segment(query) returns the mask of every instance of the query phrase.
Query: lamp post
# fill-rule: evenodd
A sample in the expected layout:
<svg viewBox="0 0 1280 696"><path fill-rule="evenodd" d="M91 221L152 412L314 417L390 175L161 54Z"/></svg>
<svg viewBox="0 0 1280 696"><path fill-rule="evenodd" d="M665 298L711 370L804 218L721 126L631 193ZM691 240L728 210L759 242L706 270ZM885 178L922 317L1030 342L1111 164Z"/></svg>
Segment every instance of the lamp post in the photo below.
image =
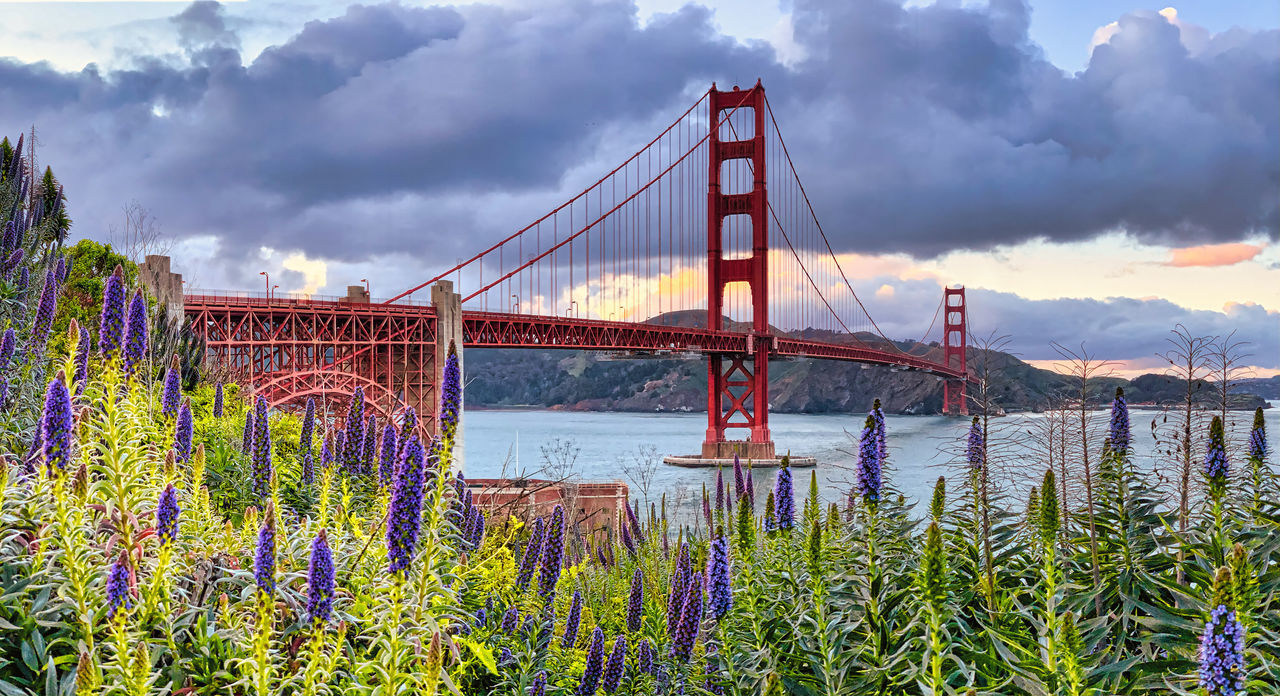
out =
<svg viewBox="0 0 1280 696"><path fill-rule="evenodd" d="M258 274L264 276L264 282L265 290L269 299L270 296L270 285L269 276L266 271L263 271Z"/></svg>
<svg viewBox="0 0 1280 696"><path fill-rule="evenodd" d="M360 279L365 284L366 292L366 299L371 301L371 292L369 282L367 279Z"/></svg>
<svg viewBox="0 0 1280 696"><path fill-rule="evenodd" d="M519 314L520 300L519 295L515 294L510 295L514 301L514 313Z"/></svg>
<svg viewBox="0 0 1280 696"><path fill-rule="evenodd" d="M272 286L270 296L272 297L274 296L274 292L279 286L278 284Z"/></svg>
<svg viewBox="0 0 1280 696"><path fill-rule="evenodd" d="M575 318L580 318L580 315L577 309L578 304L575 300L571 300L570 308L573 312Z"/></svg>

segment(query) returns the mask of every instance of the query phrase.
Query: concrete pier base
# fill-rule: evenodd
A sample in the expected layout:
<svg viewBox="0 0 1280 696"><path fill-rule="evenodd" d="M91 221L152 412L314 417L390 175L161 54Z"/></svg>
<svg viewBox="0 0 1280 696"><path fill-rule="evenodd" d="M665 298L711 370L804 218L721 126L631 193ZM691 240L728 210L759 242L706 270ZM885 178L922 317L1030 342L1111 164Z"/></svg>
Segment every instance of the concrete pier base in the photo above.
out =
<svg viewBox="0 0 1280 696"><path fill-rule="evenodd" d="M733 457L723 458L709 458L696 455L670 455L663 458L665 464L689 468L703 468L732 467L734 462ZM745 465L749 461L752 468L777 468L781 462L781 458L750 459L739 457L741 463ZM789 463L790 467L803 468L814 467L817 463L816 458L804 456L790 456Z"/></svg>

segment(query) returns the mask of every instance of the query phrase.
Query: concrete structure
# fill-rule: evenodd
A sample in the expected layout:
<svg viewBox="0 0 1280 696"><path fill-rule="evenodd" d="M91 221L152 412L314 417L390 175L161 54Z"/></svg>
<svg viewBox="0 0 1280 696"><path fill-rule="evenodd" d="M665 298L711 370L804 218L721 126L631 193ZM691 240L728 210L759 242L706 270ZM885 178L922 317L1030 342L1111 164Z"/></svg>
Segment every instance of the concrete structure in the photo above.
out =
<svg viewBox="0 0 1280 696"><path fill-rule="evenodd" d="M473 495L473 503L488 511L491 517L516 516L526 521L550 515L557 504L572 502L574 517L585 534L613 528L618 515L628 503L629 489L626 484L618 481L609 482L562 483L538 479L486 479L479 478L465 480Z"/></svg>
<svg viewBox="0 0 1280 696"><path fill-rule="evenodd" d="M171 271L171 258L164 255L148 255L139 267L140 279L147 291L165 307L169 318L183 316L183 303L184 293L182 276Z"/></svg>

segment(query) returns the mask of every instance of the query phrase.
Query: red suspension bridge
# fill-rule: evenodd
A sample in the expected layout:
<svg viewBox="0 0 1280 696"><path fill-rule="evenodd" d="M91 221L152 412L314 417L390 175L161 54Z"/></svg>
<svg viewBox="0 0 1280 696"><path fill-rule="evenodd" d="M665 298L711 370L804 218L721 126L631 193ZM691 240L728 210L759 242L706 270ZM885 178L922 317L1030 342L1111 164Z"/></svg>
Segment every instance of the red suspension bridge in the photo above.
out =
<svg viewBox="0 0 1280 696"><path fill-rule="evenodd" d="M557 348L614 351L658 357L690 353L704 356L708 364L708 423L702 457L775 457L768 421L768 368L770 359L805 357L850 361L932 373L944 382L944 411L957 415L966 412L966 310L963 289L945 289L929 331L919 342L901 344L885 337L860 301L809 200L760 83L747 90L712 88L665 130L613 170L552 211L472 257L387 300L373 304L357 286L347 298L185 293L183 310L215 360L234 372L275 407L315 398L340 414L354 386L363 386L369 406L386 419L411 406L428 432L434 430L440 374L450 340L466 348Z"/></svg>

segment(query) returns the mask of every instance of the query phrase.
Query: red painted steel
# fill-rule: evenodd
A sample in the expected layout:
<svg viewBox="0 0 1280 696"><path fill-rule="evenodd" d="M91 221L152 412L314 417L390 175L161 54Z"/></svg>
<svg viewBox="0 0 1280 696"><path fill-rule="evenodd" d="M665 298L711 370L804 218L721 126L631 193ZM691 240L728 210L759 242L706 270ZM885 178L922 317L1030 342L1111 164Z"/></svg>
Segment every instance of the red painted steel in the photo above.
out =
<svg viewBox="0 0 1280 696"><path fill-rule="evenodd" d="M944 323L943 336L944 362L947 367L952 368L960 375L967 375L967 310L964 288L945 288L943 301ZM951 415L968 415L967 379L962 378L947 381L944 385L944 413Z"/></svg>
<svg viewBox="0 0 1280 696"><path fill-rule="evenodd" d="M703 446L704 458L730 457L739 447L729 445L728 429L747 429L746 455L755 458L773 458L773 445L768 424L768 341L755 339L768 337L770 330L768 308L768 232L764 117L765 109L764 88L759 82L748 90L719 91L713 86L710 92L710 113L707 206L707 249L708 285L707 326L712 330L721 330L725 314L724 301L726 286L732 283L749 284L753 335L746 353L727 356L712 354L708 361L708 425ZM724 259L725 217L744 214L750 219L752 246L750 257ZM754 126L751 139L721 141L721 113L751 109ZM749 192L725 193L720 182L725 164L736 160L747 160L752 177L752 188Z"/></svg>
<svg viewBox="0 0 1280 696"><path fill-rule="evenodd" d="M372 410L389 417L413 406L426 433L434 430L438 350L452 329L431 306L410 304L403 298L441 279L452 279L461 298L461 338L464 347L548 348L632 351L653 356L697 352L708 359L708 421L703 456L774 456L768 421L768 363L771 358L808 357L858 362L933 373L944 379L944 409L953 415L966 412L966 310L963 289L946 289L942 346L907 351L885 338L858 298L798 176L760 82L748 89L710 90L655 139L587 189L509 237L419 286L378 304L311 297L257 297L186 294L186 313L215 360L277 407L294 405L310 395L335 416L343 413L352 388L362 386ZM613 319L677 312L682 322L694 311L707 313L701 329ZM770 276L770 233L779 254ZM723 329L725 316L741 322L736 332ZM766 158L776 176L771 200ZM726 431L743 431L747 440L731 440ZM749 220L749 237L738 221Z"/></svg>

